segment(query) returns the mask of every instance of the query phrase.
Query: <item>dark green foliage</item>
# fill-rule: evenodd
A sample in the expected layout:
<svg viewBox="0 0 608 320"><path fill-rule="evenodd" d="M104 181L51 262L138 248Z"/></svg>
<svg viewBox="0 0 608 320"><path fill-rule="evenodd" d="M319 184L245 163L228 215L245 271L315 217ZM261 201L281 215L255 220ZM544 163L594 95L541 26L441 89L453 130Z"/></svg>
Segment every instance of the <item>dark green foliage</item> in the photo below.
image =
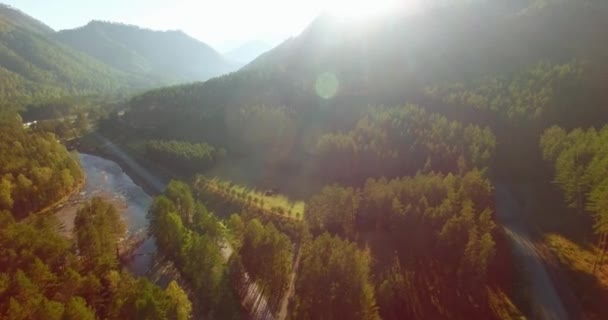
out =
<svg viewBox="0 0 608 320"><path fill-rule="evenodd" d="M488 109L512 120L535 119L545 116L550 112L549 108L557 108L556 104L569 101L568 97L577 94L587 94L581 89L583 75L589 78L590 74L584 74L585 66L582 62L574 61L564 64L553 64L546 62L540 63L513 75L482 79L469 84L457 83L440 87L429 88L427 92L433 96L440 98L446 103L452 105L461 105L483 110Z"/></svg>
<svg viewBox="0 0 608 320"><path fill-rule="evenodd" d="M0 9L0 103L19 101L24 104L32 100L62 97L66 95L113 94L133 93L142 89L181 82L202 81L232 70L237 67L227 62L212 48L180 31L157 32L132 26L94 21L81 28L56 32L49 27L17 10L1 4Z"/></svg>
<svg viewBox="0 0 608 320"><path fill-rule="evenodd" d="M125 231L125 227L115 207L105 202L99 198L94 198L77 211L74 223L76 243L80 254L83 258L86 270L94 270L99 274L103 274L108 270L115 269L118 264L116 253L118 239L122 237Z"/></svg>
<svg viewBox="0 0 608 320"><path fill-rule="evenodd" d="M71 49L51 39L51 32L39 32L30 26L24 25L15 19L7 19L6 15L0 13L0 80L0 102L13 102L17 99L26 99L42 97L57 97L66 94L111 93L136 89L137 80L118 71L111 69L94 59L80 52ZM22 14L13 11L13 15L21 15L20 19L32 19ZM3 6L0 12L12 11Z"/></svg>
<svg viewBox="0 0 608 320"><path fill-rule="evenodd" d="M181 288L175 284L170 284L166 292L152 284L146 279L135 279L131 275L117 272L115 244L121 234L121 227L117 225L116 211L112 206L97 199L88 203L79 211L74 232L79 251L78 255L71 250L72 244L56 232L57 222L51 217L35 216L16 223L11 214L5 211L0 212L0 286L0 319L51 319L74 320L109 319L189 319L189 302Z"/></svg>
<svg viewBox="0 0 608 320"><path fill-rule="evenodd" d="M362 220L361 227L375 226L376 230L384 230L401 240L397 243L408 243L407 248L398 248L408 252L407 259L419 261L425 257L441 256L446 261L445 265L460 266L460 271L453 267L452 271L466 272L467 268L474 267L476 275L483 279L486 273L487 265L493 254L491 249L483 256L477 251L472 252L471 258L476 257L480 262L467 261L466 251L477 249L477 243L487 234L492 240L494 224L492 220L492 190L489 182L479 171L475 170L461 176L434 174L419 174L414 177L390 180L382 179L369 179L362 190L361 208L358 219ZM439 250L434 254L432 250Z"/></svg>
<svg viewBox="0 0 608 320"><path fill-rule="evenodd" d="M443 172L458 172L461 156L465 161L465 165L483 167L487 166L496 144L494 136L490 129L471 125L466 126L456 121L451 121L438 114L428 113L425 109L412 105L407 105L402 107L390 108L372 108L358 122L355 128L347 133L326 134L320 137L315 148L321 159L319 166L326 175L344 180L351 181L372 176L396 176L417 171L427 162L431 164L430 168Z"/></svg>
<svg viewBox="0 0 608 320"><path fill-rule="evenodd" d="M94 312L86 305L86 301L80 297L72 297L69 301L65 308L63 319L66 320L94 320L95 316Z"/></svg>
<svg viewBox="0 0 608 320"><path fill-rule="evenodd" d="M390 180L384 179L369 179L361 190L336 186L327 187L318 195L311 199L306 209L306 218L315 233L328 232L353 239L365 239L378 263L374 271L379 298L380 313L384 316L397 318L401 316L441 318L451 314L462 314L469 313L491 315L486 294L479 289L492 283L495 276L490 271L490 266L496 255L494 223L492 213L492 190L489 182L480 171L474 170L460 175L431 173ZM429 286L429 282L441 288L435 293Z"/></svg>
<svg viewBox="0 0 608 320"><path fill-rule="evenodd" d="M205 208L201 205L197 206L193 197L190 187L184 182L173 180L168 185L165 191L167 197L175 206L176 211L180 216L183 222L189 225L192 223L192 218L196 209L198 212L197 216L208 215Z"/></svg>
<svg viewBox="0 0 608 320"><path fill-rule="evenodd" d="M555 126L546 130L541 139L540 144L544 158L553 164L555 169L555 182L563 189L566 204L581 211L586 209L594 215L596 232L600 234L608 231L608 204L606 200L608 185L608 125L599 130L592 128L587 130L577 129L567 132L561 128Z"/></svg>
<svg viewBox="0 0 608 320"><path fill-rule="evenodd" d="M146 143L146 152L151 159L167 165L179 171L185 170L190 172L203 170L209 167L225 154L224 149L217 150L211 145L204 143L191 143L173 140L169 141L161 140L151 140Z"/></svg>
<svg viewBox="0 0 608 320"><path fill-rule="evenodd" d="M313 241L304 248L301 265L296 284L296 302L294 319L380 319L376 305L374 290L370 277L370 253L359 250L356 245L340 238L324 234Z"/></svg>
<svg viewBox="0 0 608 320"><path fill-rule="evenodd" d="M241 258L241 262L244 268L248 273L258 284L262 292L267 298L271 308L277 311L280 306L280 302L287 289L288 284L292 270L293 250L290 239L284 234L275 228L272 223L264 225L257 219L250 220L245 227L245 231L239 231L235 221L232 218L232 227L235 227L234 234L238 236L239 233L243 232L240 242L242 243L238 252Z"/></svg>
<svg viewBox="0 0 608 320"><path fill-rule="evenodd" d="M413 16L391 15L371 27L358 29L347 23L341 23L324 16L316 20L299 36L289 40L259 58L241 71L205 82L151 91L132 100L133 109L127 115L130 127L145 132L164 132L163 138L203 141L231 150L247 139L241 134L249 130L234 125L243 113L258 106L275 111L276 121L267 121L276 129L285 124L284 136L273 153L297 165L307 165L300 162L315 145L317 137L329 132L360 131L356 136L367 134L366 127L353 130L363 106L398 105L410 101L461 121L464 128L469 121L479 122L480 129L488 125L523 125L560 122L574 124L608 119L603 109L608 97L602 86L607 68L604 59L608 51L599 31L607 28L608 5L598 2L557 1L535 6L530 0L517 3L475 1ZM319 97L315 89L316 80L329 71L339 82L338 94L330 100ZM364 146L339 133L334 142L345 149ZM516 134L515 128L491 128L506 139ZM390 159L393 148L372 156ZM431 159L432 168L441 168L443 159ZM379 147L371 146L371 139L365 139L365 144L376 153ZM476 159L466 159L468 163L482 159L483 149ZM261 144L255 143L249 150L257 150ZM270 139L263 142L270 144L277 141ZM463 103L471 108L457 107ZM375 130L370 134L378 140ZM381 121L368 116L369 121Z"/></svg>
<svg viewBox="0 0 608 320"><path fill-rule="evenodd" d="M53 134L25 129L17 115L10 112L3 112L0 116L0 209L11 211L17 217L24 217L29 213L36 212L53 203L73 190L82 178L82 173L77 162L56 139Z"/></svg>
<svg viewBox="0 0 608 320"><path fill-rule="evenodd" d="M137 139L158 139L147 144L152 159L191 172L205 169L217 159L211 146L228 149L231 155L262 163L263 170L288 169L287 179L316 172L323 180L344 182L348 187L328 186L308 202L304 221L317 238L309 243L304 236L300 271L297 277L294 318L387 319L425 319L494 318L488 304L487 288L497 285L500 275L494 266L501 253L493 216L492 187L483 174L488 166L496 179L536 171L537 135L548 124L558 123L569 129L607 120L605 80L608 46L600 40L607 27L607 6L599 1L504 1L467 1L413 17L395 14L371 26L356 28L322 16L298 37L292 38L237 73L199 83L155 90L133 98L126 116L109 118L104 127ZM155 235L160 252L173 261L205 310L220 319L236 310L227 275L247 271L271 297L284 290L292 253L288 239L277 230L291 230L292 240L306 233L287 222L283 225L249 220L255 213L231 217L228 224L237 253L228 268L222 256L223 226L193 197L185 184L172 183L150 210L151 233ZM555 180L564 191L567 203L595 214L597 233L608 231L608 169L607 129L568 132L555 126L544 133L541 144L543 156L556 165ZM18 276L0 275L0 295L16 289L38 300L31 283L54 283L53 270L24 255L33 264ZM161 318L167 308L179 314L177 306L169 308L159 291L140 284L143 296L124 298L132 308L129 314ZM92 311L105 304L97 293L107 286L107 278L67 273L71 284L87 283L82 294ZM58 304L36 300L38 307L24 306L16 297L2 312L43 312L50 317L61 313ZM40 90L35 81L21 81L22 75L0 70L6 88L31 95ZM14 183L18 177L0 180L0 208L15 208ZM116 61L124 68L132 68L145 73L152 69L138 53L126 52L135 59ZM37 82L48 78L16 60L8 61ZM330 78L337 80L336 96L315 90ZM259 202L229 187L221 191L248 204ZM93 23L79 32L111 28L126 30L131 27ZM267 202L265 209L278 213L281 209ZM45 130L66 131L58 124ZM177 293L172 301L183 301ZM46 92L56 96L57 88ZM8 251L6 260L16 256Z"/></svg>
<svg viewBox="0 0 608 320"><path fill-rule="evenodd" d="M150 233L155 237L159 252L173 262L183 277L194 291L197 300L193 301L196 313L202 312L216 314L223 317L231 317L238 315L239 309L232 292L227 276L227 267L222 254L222 244L224 240L223 228L220 224L219 220L209 213L203 205L194 201L189 186L180 181L171 181L164 194L155 198L149 212L150 224Z"/></svg>
<svg viewBox="0 0 608 320"><path fill-rule="evenodd" d="M348 237L354 236L355 230L355 221L361 200L359 192L350 188L343 188L336 185L331 186L326 186L319 195L314 196L307 202L305 216L309 226L314 233L319 234L325 231L333 233L341 234Z"/></svg>

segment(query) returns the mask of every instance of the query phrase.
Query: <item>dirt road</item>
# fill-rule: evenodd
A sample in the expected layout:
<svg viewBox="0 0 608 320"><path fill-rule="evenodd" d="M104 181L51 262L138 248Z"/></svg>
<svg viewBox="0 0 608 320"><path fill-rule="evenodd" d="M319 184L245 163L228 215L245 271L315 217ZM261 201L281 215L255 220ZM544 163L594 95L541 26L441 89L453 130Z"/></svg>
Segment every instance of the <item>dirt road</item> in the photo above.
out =
<svg viewBox="0 0 608 320"><path fill-rule="evenodd" d="M495 183L495 197L497 212L497 218L509 238L516 260L522 264L525 279L528 286L528 291L534 315L534 319L561 320L569 319L568 315L542 260L530 238L530 232L519 215L524 211L520 204L513 196L510 190L504 185L500 183Z"/></svg>

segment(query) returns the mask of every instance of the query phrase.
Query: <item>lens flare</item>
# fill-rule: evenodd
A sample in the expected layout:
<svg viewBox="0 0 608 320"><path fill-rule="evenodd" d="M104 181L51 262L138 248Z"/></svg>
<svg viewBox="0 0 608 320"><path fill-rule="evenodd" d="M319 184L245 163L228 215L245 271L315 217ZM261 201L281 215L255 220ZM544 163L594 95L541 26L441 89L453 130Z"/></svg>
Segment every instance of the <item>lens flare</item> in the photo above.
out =
<svg viewBox="0 0 608 320"><path fill-rule="evenodd" d="M333 73L329 72L325 72L317 77L315 84L315 90L317 95L322 98L328 100L334 97L337 93L339 89L339 81L337 77Z"/></svg>

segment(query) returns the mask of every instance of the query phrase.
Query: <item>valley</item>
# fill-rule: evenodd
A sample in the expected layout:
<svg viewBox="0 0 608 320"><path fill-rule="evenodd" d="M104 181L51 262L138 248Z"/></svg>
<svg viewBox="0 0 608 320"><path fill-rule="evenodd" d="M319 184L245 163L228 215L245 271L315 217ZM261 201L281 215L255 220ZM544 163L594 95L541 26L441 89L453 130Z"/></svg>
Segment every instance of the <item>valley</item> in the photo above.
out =
<svg viewBox="0 0 608 320"><path fill-rule="evenodd" d="M213 9L187 1L171 7L161 0L134 11L133 3L96 5L100 16L83 24L69 5L64 20L50 13L37 19L15 7L0 4L0 319L140 319L177 320L200 319L497 319L605 319L608 315L604 305L608 300L608 144L607 45L601 41L601 30L608 30L608 5L599 0L435 1L388 4L378 0L356 18L335 2L330 13L315 4L295 3L276 15L290 17L277 25L273 15L256 10L270 5L262 1L246 10L260 14L260 24L251 24L245 15L220 16L221 4ZM297 6L312 6L307 26L295 28ZM272 48L264 43L291 28L299 31ZM224 54L202 40L205 33L224 49ZM110 11L125 18L124 22L109 22ZM244 36L266 26L276 31ZM143 19L157 12L163 19Z"/></svg>

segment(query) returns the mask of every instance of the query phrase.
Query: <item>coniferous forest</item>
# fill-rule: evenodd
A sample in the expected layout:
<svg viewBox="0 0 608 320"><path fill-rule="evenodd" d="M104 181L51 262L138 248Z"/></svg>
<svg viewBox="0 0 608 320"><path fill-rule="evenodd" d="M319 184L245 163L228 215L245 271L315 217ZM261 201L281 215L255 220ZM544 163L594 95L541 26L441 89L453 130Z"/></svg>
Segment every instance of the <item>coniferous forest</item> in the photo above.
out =
<svg viewBox="0 0 608 320"><path fill-rule="evenodd" d="M0 319L593 319L608 318L608 158L608 45L603 36L608 27L608 3L597 0L503 0L499 1L430 1L416 14L395 10L363 22L320 14L299 34L287 39L240 69L210 46L180 31L154 31L126 24L95 21L77 29L57 31L11 6L0 6ZM144 231L133 235L125 193L113 197L85 189L89 168L82 165L82 154L113 160L148 196ZM152 268L137 276L130 271L128 262L149 254ZM67 231L56 212L74 205L73 228ZM152 239L154 254L139 252L148 239ZM103 168L103 181L112 181L111 169Z"/></svg>

